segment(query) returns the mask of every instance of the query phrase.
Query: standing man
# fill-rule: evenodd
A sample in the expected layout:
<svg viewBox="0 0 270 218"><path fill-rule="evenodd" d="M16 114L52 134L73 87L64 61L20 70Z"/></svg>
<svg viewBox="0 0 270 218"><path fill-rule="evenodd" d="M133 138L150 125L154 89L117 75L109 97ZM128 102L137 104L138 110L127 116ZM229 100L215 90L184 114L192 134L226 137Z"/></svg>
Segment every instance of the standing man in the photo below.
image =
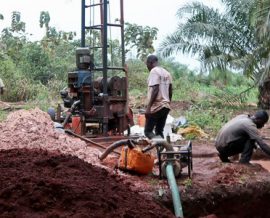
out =
<svg viewBox="0 0 270 218"><path fill-rule="evenodd" d="M145 128L144 132L145 136L151 139L155 136L160 136L164 138L163 132L167 117L171 108L170 109L170 104L172 97L172 78L169 72L163 68L158 64L158 58L154 55L148 56L146 64L148 69L150 72L148 79L148 92L147 97L148 103L145 114L146 119ZM155 135L153 131L155 127Z"/></svg>
<svg viewBox="0 0 270 218"><path fill-rule="evenodd" d="M241 153L241 156L239 162L242 163L249 163L252 156L253 150L256 147L255 142L259 145L262 150L267 154L270 155L270 147L264 142L262 138L259 134L258 129L260 129L268 122L269 116L267 112L262 110L263 111L257 111L253 116L244 114L239 115L234 118L226 123L221 129L218 134L216 138L215 146L219 153L219 156L222 162L229 162L231 161L227 158Z"/></svg>

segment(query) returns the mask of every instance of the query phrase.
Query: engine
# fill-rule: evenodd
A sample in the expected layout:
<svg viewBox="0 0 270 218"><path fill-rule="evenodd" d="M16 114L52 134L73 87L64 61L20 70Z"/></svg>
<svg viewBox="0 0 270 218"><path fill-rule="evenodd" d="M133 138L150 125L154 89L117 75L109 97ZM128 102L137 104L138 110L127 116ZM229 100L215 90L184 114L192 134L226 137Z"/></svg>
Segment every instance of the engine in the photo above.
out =
<svg viewBox="0 0 270 218"><path fill-rule="evenodd" d="M72 122L72 116L80 117L80 131L77 131L81 134L93 133L93 126L95 126L95 134L112 135L123 134L124 131L128 129L130 125L133 125L132 111L128 107L127 84L127 77L112 76L105 79L101 76L95 78L95 68L90 56L90 52L88 48L78 48L76 51L76 71L68 73L68 87L60 93L65 107L70 108L71 118L67 122Z"/></svg>

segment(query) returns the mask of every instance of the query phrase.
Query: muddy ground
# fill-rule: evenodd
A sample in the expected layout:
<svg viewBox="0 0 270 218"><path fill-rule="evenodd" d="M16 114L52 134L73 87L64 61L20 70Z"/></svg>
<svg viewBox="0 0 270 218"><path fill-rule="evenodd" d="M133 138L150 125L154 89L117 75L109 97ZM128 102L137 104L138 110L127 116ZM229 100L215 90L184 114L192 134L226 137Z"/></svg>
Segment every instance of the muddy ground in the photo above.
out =
<svg viewBox="0 0 270 218"><path fill-rule="evenodd" d="M113 154L109 156L102 162L97 158L101 151L76 138L55 131L52 122L47 114L38 109L28 111L19 110L10 114L5 122L0 123L0 217L174 217L171 195L166 179L159 179L157 164L151 174L144 176L123 172L115 168L119 157ZM239 165L236 160L232 163L225 164L220 162L212 141L206 138L205 140L193 140L193 171L191 180L187 174L187 168L184 168L177 181L181 195L184 217L267 217L270 212L268 201L270 193L270 185L269 172L259 164L254 162L250 165ZM266 156L257 150L252 160L266 160ZM267 136L270 132L270 125L263 129L263 134Z"/></svg>

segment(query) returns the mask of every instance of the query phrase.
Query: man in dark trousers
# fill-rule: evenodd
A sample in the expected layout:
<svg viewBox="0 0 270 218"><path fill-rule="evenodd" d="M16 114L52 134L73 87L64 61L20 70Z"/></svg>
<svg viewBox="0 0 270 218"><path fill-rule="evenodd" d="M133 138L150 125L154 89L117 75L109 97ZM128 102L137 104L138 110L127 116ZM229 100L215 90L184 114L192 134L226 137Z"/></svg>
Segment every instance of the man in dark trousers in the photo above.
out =
<svg viewBox="0 0 270 218"><path fill-rule="evenodd" d="M248 163L251 159L254 147L256 149L256 142L260 147L266 154L270 155L270 147L267 145L259 134L258 129L262 128L267 122L269 118L268 112L262 110L256 112L253 116L244 114L237 116L225 124L221 129L218 134L216 138L215 146L219 153L219 156L222 162L230 162L228 157L242 153L239 162L242 163Z"/></svg>
<svg viewBox="0 0 270 218"><path fill-rule="evenodd" d="M158 58L154 55L149 55L146 63L147 67L150 72L148 79L148 91L147 98L148 102L145 114L146 120L144 134L145 132L145 136L151 139L156 136L160 136L164 138L163 132L167 117L169 113L170 109L170 104L172 97L172 78L170 73L158 64ZM155 135L153 131L155 127Z"/></svg>

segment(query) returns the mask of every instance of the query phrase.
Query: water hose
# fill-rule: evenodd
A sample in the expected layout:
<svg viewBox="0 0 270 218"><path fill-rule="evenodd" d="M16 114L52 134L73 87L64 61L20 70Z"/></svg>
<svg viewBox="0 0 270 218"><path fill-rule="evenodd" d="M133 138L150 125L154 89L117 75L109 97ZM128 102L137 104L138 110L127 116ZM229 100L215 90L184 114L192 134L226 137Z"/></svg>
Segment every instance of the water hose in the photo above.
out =
<svg viewBox="0 0 270 218"><path fill-rule="evenodd" d="M183 211L178 188L175 177L174 173L173 166L172 162L168 162L166 167L166 171L167 179L169 184L170 190L171 188L172 197L174 208L175 216L181 218L183 218Z"/></svg>
<svg viewBox="0 0 270 218"><path fill-rule="evenodd" d="M175 216L179 218L183 218L183 211L181 202L180 197L180 192L179 192L175 177L174 172L173 165L172 161L167 161L166 170L166 174L170 189L172 194L172 198L174 207ZM152 145L159 146L161 147L162 145L166 150L167 151L174 151L172 145L165 140L161 138L156 138L152 139ZM168 158L173 158L173 154L172 156L168 154Z"/></svg>
<svg viewBox="0 0 270 218"><path fill-rule="evenodd" d="M70 113L66 116L64 121L63 124L62 124L65 129L65 126L68 122L72 114L76 108L77 106L80 102L80 100L76 100L78 101L75 101L72 105L70 109Z"/></svg>
<svg viewBox="0 0 270 218"><path fill-rule="evenodd" d="M151 140L151 144L150 147L154 146L155 147L160 147L162 149L163 146L166 150L167 151L174 151L174 150L171 144L166 141L165 139L157 137L158 138L154 138ZM144 149L147 150L147 149L148 148Z"/></svg>
<svg viewBox="0 0 270 218"><path fill-rule="evenodd" d="M127 139L123 139L125 140L120 140L112 144L108 147L106 149L98 158L101 160L105 159L106 157L118 147L126 145L130 148L133 149L135 147L134 142L133 140Z"/></svg>

